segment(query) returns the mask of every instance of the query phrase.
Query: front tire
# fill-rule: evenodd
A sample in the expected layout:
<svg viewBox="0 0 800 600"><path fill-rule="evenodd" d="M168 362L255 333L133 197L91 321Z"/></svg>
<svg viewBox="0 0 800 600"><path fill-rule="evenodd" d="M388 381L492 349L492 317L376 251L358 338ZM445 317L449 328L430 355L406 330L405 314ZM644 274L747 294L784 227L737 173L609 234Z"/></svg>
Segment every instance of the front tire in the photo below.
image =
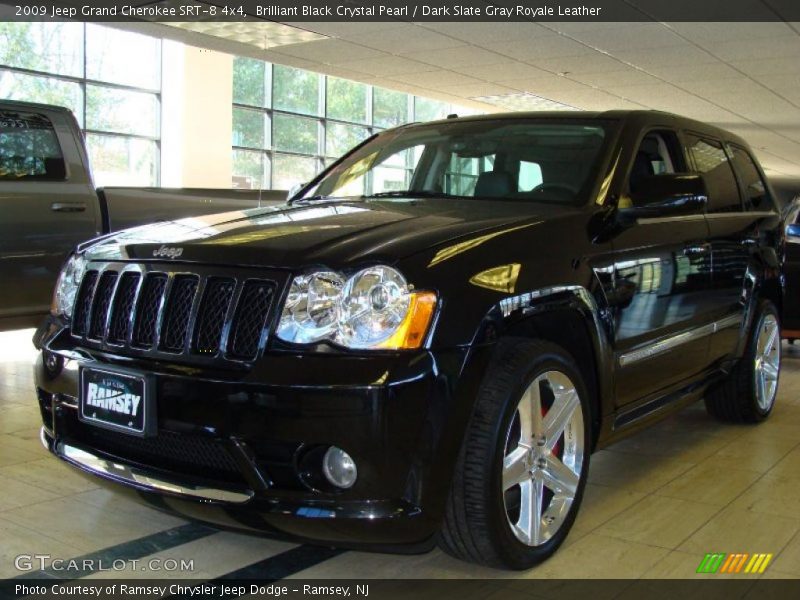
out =
<svg viewBox="0 0 800 600"><path fill-rule="evenodd" d="M767 418L773 409L778 387L781 358L781 337L778 311L772 302L765 300L759 304L758 311L753 320L753 326L748 336L747 348L742 358L725 380L709 392L704 400L708 413L722 421L738 423L757 423Z"/></svg>
<svg viewBox="0 0 800 600"><path fill-rule="evenodd" d="M499 343L478 395L474 412L466 434L457 466L439 539L440 548L458 558L486 565L526 570L551 556L564 541L574 521L585 488L591 443L588 393L574 360L561 348L545 341L505 340Z"/></svg>

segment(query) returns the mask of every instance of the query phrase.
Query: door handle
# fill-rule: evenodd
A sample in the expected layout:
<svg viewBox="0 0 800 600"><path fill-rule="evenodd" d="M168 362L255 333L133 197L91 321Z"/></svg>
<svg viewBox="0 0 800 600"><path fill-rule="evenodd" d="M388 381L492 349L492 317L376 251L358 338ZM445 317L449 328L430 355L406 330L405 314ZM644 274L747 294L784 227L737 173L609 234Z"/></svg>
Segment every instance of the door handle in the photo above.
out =
<svg viewBox="0 0 800 600"><path fill-rule="evenodd" d="M51 204L51 210L55 212L83 212L87 209L86 203L80 202L73 203L65 202L58 202Z"/></svg>

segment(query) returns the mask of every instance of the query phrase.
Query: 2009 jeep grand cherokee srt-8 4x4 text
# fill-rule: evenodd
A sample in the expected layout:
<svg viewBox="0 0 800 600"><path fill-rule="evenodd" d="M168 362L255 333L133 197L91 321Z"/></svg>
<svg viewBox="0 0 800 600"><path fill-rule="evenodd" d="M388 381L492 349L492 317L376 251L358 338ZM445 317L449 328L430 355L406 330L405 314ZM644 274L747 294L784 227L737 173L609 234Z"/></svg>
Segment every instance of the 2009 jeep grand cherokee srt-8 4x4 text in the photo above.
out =
<svg viewBox="0 0 800 600"><path fill-rule="evenodd" d="M51 314L34 337L42 352L35 370L45 443L62 461L169 509L218 523L334 545L422 551L437 543L454 556L493 565L524 569L551 555L566 538L581 501L592 452L702 397L714 417L752 423L768 417L775 399L780 364L781 234L768 185L746 144L732 134L686 119L658 112L518 113L454 119L390 129L365 141L298 192L286 206L200 217L112 233L76 249L60 276Z"/></svg>

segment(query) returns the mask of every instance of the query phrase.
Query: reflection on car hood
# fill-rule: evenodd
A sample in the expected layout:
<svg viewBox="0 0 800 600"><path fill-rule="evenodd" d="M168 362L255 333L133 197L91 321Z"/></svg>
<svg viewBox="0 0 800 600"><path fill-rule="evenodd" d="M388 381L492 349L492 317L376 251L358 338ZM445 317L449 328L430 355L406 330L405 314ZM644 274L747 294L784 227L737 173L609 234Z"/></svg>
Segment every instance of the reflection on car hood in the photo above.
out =
<svg viewBox="0 0 800 600"><path fill-rule="evenodd" d="M201 216L139 227L107 236L88 248L87 257L94 260L168 260L292 269L303 266L324 265L334 268L364 261L390 263L420 251L475 233L524 222L541 220L548 214L563 213L565 209L546 205L517 202L467 200L428 200L404 198L392 200L306 203Z"/></svg>

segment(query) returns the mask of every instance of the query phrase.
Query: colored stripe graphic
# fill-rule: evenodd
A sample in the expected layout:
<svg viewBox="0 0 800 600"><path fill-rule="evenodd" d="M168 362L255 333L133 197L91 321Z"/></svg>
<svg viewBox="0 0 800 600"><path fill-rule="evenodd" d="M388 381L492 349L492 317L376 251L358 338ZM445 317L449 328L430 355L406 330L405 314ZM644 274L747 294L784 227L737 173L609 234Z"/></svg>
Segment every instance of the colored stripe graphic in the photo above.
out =
<svg viewBox="0 0 800 600"><path fill-rule="evenodd" d="M708 574L759 574L764 573L773 556L771 553L758 553L754 554L744 553L734 553L730 554L722 553L707 553L704 557L697 569L695 573Z"/></svg>
<svg viewBox="0 0 800 600"><path fill-rule="evenodd" d="M726 556L726 553L710 553L705 555L696 572L699 573L716 573Z"/></svg>

